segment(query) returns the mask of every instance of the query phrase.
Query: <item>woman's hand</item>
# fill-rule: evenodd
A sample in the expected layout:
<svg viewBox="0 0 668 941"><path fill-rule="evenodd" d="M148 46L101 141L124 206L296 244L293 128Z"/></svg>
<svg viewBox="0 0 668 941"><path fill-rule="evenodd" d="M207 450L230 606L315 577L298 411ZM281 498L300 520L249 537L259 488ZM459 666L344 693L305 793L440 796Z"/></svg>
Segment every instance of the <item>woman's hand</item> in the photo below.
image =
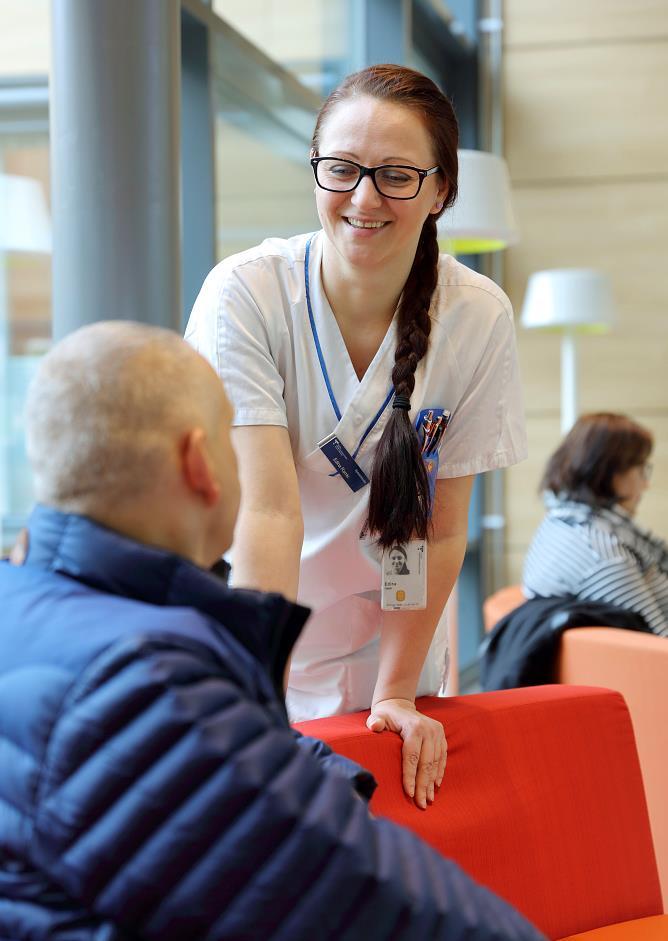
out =
<svg viewBox="0 0 668 941"><path fill-rule="evenodd" d="M440 787L444 774L447 758L447 742L442 724L418 712L413 701L405 699L386 699L374 703L366 724L371 731L378 732L389 730L400 734L403 740L402 755L402 778L404 790L420 809L427 809L427 804L434 801L436 787Z"/></svg>

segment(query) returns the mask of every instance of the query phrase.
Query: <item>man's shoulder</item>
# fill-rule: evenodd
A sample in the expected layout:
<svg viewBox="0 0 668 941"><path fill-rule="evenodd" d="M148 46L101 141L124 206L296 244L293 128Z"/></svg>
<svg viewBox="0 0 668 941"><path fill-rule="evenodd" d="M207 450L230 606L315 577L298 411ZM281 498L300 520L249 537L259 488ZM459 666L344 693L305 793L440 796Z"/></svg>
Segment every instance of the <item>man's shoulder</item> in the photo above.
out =
<svg viewBox="0 0 668 941"><path fill-rule="evenodd" d="M3 651L1 672L14 670L31 671L37 664L53 666L64 675L78 676L93 661L118 644L134 645L137 650L152 643L181 647L208 659L215 657L225 640L225 632L215 618L191 605L152 604L144 600L102 590L63 574L24 566L18 567L2 564L0 568L0 591L4 599L4 621L0 647ZM20 644L22 637L30 637L30 645Z"/></svg>

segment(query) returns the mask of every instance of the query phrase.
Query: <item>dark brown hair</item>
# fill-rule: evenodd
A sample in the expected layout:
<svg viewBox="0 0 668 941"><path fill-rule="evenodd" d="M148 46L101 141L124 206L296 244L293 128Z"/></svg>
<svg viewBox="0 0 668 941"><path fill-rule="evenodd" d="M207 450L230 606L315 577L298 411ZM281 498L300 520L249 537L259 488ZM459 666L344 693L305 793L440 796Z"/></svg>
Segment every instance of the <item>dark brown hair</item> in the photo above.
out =
<svg viewBox="0 0 668 941"><path fill-rule="evenodd" d="M624 415L613 413L594 413L581 416L548 461L540 486L540 490L546 490L589 505L611 505L618 499L613 486L613 476L645 463L653 448L653 437L649 431Z"/></svg>
<svg viewBox="0 0 668 941"><path fill-rule="evenodd" d="M321 129L328 116L339 103L356 97L367 96L405 106L419 115L429 133L439 168L448 188L442 211L429 214L422 228L413 264L403 289L397 317L397 342L392 379L396 395L410 397L414 388L416 367L427 351L431 326L429 311L438 276L437 217L456 200L458 167L457 153L458 125L451 102L430 79L415 70L396 65L375 65L347 77L341 85L330 94L319 113L312 140L313 153L317 156ZM393 407L376 450L372 471L367 528L382 547L406 542L414 535L426 539L429 526L430 502L428 481L415 430L406 409Z"/></svg>

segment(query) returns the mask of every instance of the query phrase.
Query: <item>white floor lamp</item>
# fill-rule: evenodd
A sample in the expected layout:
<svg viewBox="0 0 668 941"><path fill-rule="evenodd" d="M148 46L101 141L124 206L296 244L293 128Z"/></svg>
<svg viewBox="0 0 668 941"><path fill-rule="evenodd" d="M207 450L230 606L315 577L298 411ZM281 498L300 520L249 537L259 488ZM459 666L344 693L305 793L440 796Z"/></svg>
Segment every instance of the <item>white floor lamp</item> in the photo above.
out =
<svg viewBox="0 0 668 941"><path fill-rule="evenodd" d="M605 333L614 325L615 315L611 283L609 277L603 272L591 269L573 269L540 270L529 277L520 321L523 327L550 330L561 333L561 430L564 435L571 429L578 416L578 388L577 333Z"/></svg>

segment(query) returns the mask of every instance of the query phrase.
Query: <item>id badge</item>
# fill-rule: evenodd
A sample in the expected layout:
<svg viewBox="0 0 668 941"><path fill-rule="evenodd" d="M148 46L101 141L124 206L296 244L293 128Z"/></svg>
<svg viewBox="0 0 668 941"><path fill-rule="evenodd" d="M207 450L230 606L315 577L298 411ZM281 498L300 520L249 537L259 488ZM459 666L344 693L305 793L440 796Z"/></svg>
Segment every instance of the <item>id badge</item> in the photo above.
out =
<svg viewBox="0 0 668 941"><path fill-rule="evenodd" d="M357 492L369 483L369 479L341 442L336 434L332 433L317 444L319 448L335 469L336 475L340 475L353 492Z"/></svg>
<svg viewBox="0 0 668 941"><path fill-rule="evenodd" d="M427 594L427 544L425 540L416 539L407 543L384 549L382 557L381 610L420 610L426 608Z"/></svg>

